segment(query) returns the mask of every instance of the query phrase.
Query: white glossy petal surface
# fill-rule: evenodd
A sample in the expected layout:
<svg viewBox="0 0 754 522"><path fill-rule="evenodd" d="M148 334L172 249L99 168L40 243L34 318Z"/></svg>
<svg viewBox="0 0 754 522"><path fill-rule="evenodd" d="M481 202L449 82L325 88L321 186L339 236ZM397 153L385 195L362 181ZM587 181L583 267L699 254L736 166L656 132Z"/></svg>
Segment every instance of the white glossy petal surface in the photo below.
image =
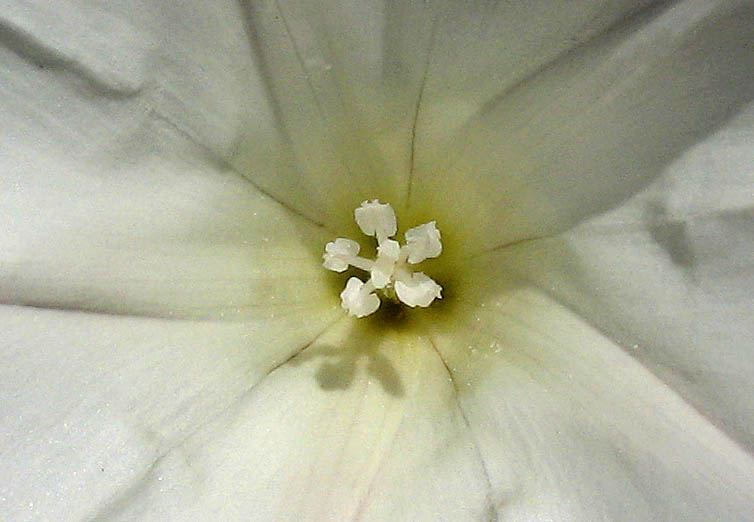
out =
<svg viewBox="0 0 754 522"><path fill-rule="evenodd" d="M275 317L240 323L188 321L136 318L0 306L0 322L3 330L0 371L0 459L4 463L0 478L0 519L16 522L106 520L124 502L144 489L149 480L159 481L159 462L182 457L181 445L189 437L243 401L253 387L271 371L311 341L339 315L331 310L310 310L303 321L298 311L282 311ZM208 475L198 468L185 477L189 483L202 483Z"/></svg>
<svg viewBox="0 0 754 522"><path fill-rule="evenodd" d="M511 251L504 263L508 270L519 272L592 321L730 435L754 453L754 399L750 391L754 365L754 278L754 183L751 166L754 162L754 106L681 158L660 180L622 207L590 221L559 238L525 245Z"/></svg>
<svg viewBox="0 0 754 522"><path fill-rule="evenodd" d="M330 225L348 223L348 212L365 199L378 197L400 208L405 203L415 162L444 150L449 136L485 104L540 69L582 41L591 38L648 3L625 0L577 2L544 1L531 4L441 1L330 1L325 8L320 1L263 0L244 4L258 67L262 72L273 109L258 111L247 129L248 135L232 161L251 173L255 181L280 200ZM271 129L286 145L280 149L270 141Z"/></svg>
<svg viewBox="0 0 754 522"><path fill-rule="evenodd" d="M162 521L166 520L283 521L362 520L475 521L489 518L490 510L486 475L440 360L425 339L401 340L388 334L359 330L361 321L346 319L333 327L297 357L275 371L213 423L205 427L157 463L138 489L128 493L110 513L110 520Z"/></svg>
<svg viewBox="0 0 754 522"><path fill-rule="evenodd" d="M495 269L501 265L499 257L489 257L470 270L472 279L489 283L487 287L466 286L465 298L447 322L427 321L427 332L446 362L459 391L459 399L488 470L499 521L566 521L603 520L615 522L754 520L754 494L749 486L754 482L754 458L624 350L572 312L521 279L508 279Z"/></svg>
<svg viewBox="0 0 754 522"><path fill-rule="evenodd" d="M68 81L79 88L94 105L116 105L130 99L140 99L145 102L142 110L155 112L218 154L227 155L233 147L241 123L255 108L247 102L254 83L251 55L241 13L236 3L225 0L208 3L192 0L181 0L169 3L141 0L124 3L110 0L38 2L22 0L0 2L0 25L4 29L0 38L5 51L10 50L51 76ZM11 65L9 76L15 72Z"/></svg>
<svg viewBox="0 0 754 522"><path fill-rule="evenodd" d="M602 236L591 222L559 241L528 244L472 260L459 277L449 279L447 306L411 336L342 320L332 276L321 268L322 246L335 236L319 227L352 223L351 209L367 198L410 203L414 214L441 210L414 223L436 218L459 254L562 229L633 194L692 143L751 97L754 81L751 2L687 0L645 11L633 2L447 3L284 2L137 2L0 2L0 113L4 127L0 141L0 302L22 305L1 307L0 421L0 518L16 521L148 520L466 520L557 521L752 520L754 463L731 437L751 448L750 268L751 240L750 170L722 183L711 177L671 178L666 197L648 206L649 222ZM626 354L615 341L636 347L636 358ZM737 148L734 154L747 167L753 159ZM583 315L559 305L544 292L552 293ZM38 307L84 310L98 314L42 310Z"/></svg>
<svg viewBox="0 0 754 522"><path fill-rule="evenodd" d="M422 158L417 157L412 198L418 212L428 216L435 208L447 209L447 216L434 215L447 238L454 216L464 216L466 235L458 234L458 240L474 252L567 229L580 220L618 204L656 178L671 161L754 97L754 55L749 44L754 37L754 7L749 1L687 0L652 9L620 24L573 50L479 108L464 126L436 146L419 141ZM431 114L431 96L426 99L428 119Z"/></svg>
<svg viewBox="0 0 754 522"><path fill-rule="evenodd" d="M251 183L150 109L150 101L139 96L116 101L79 89L71 77L41 69L6 50L0 50L7 72L0 81L4 130L0 135L0 272L0 302L91 310L113 313L171 316L228 317L267 313L281 306L336 305L318 261L326 236L318 228L259 193Z"/></svg>

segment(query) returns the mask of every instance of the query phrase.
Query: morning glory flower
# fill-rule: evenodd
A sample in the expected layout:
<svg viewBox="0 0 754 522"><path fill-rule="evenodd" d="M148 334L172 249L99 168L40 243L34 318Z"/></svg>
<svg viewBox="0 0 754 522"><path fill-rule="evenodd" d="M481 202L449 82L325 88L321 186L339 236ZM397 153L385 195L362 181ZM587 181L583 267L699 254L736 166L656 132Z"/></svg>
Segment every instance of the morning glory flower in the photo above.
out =
<svg viewBox="0 0 754 522"><path fill-rule="evenodd" d="M474 2L159 1L7 2L0 13L0 166L0 284L2 340L0 375L0 519L18 521L333 521L349 520L430 521L744 521L754 519L753 302L754 6L747 0ZM380 306L358 292L370 281ZM354 210L384 210L365 222ZM398 297L399 281L415 292Z"/></svg>

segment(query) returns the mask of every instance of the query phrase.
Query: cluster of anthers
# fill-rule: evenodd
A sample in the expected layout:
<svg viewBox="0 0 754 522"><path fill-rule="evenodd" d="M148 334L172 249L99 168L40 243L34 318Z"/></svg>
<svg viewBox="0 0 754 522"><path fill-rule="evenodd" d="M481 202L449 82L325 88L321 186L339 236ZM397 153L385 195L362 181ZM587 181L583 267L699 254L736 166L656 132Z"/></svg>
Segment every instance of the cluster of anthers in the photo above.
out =
<svg viewBox="0 0 754 522"><path fill-rule="evenodd" d="M363 317L372 314L379 308L381 301L375 291L379 290L387 298L399 301L411 307L427 307L436 299L441 297L442 287L422 272L414 272L410 265L415 265L428 258L438 257L442 251L440 233L434 221L409 229L405 234L406 244L402 246L395 239L389 239L397 233L397 220L391 204L383 204L376 200L364 201L354 212L355 221L365 235L376 236L378 244L376 261L359 256L360 246L357 242L342 237L326 244L322 265L329 270L342 273L350 266L366 271L371 275L365 283L355 276L348 279L345 289L340 294L342 307L352 316Z"/></svg>

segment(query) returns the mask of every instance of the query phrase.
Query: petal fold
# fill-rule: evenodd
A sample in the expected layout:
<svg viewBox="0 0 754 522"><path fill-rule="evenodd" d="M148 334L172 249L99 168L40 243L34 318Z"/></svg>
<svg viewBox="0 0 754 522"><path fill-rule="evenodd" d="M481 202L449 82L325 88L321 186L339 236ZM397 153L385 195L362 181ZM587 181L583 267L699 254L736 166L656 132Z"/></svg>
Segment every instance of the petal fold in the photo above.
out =
<svg viewBox="0 0 754 522"><path fill-rule="evenodd" d="M348 229L350 210L366 199L378 197L404 210L416 160L434 156L441 147L428 146L448 137L470 115L504 88L509 88L579 42L598 33L647 3L592 1L587 5L548 1L518 6L508 3L435 1L379 2L328 1L326 7L315 1L297 2L266 0L244 3L255 57L268 96L255 98L254 106L267 107L256 112L233 162L271 195L334 228Z"/></svg>
<svg viewBox="0 0 754 522"><path fill-rule="evenodd" d="M618 209L590 220L556 239L526 243L496 257L507 271L521 275L589 319L700 410L708 418L754 454L754 401L748 391L754 370L754 329L752 325L754 252L754 179L752 175L754 128L754 107L750 106L741 115L679 159L659 180Z"/></svg>
<svg viewBox="0 0 754 522"><path fill-rule="evenodd" d="M754 520L754 496L749 486L754 480L754 458L646 368L583 319L525 281L499 274L500 259L489 258L470 269L470 278L481 283L464 287L463 299L447 322L427 321L427 330L458 384L460 404L480 448L488 472L500 520L563 521L603 520L628 522L666 520Z"/></svg>
<svg viewBox="0 0 754 522"><path fill-rule="evenodd" d="M185 443L173 457L160 463L142 487L119 505L111 520L197 520L215 518L231 521L259 521L366 520L473 521L491 518L486 477L442 364L425 339L410 340L382 332L370 332L349 319L336 325L297 357L273 372L227 415Z"/></svg>
<svg viewBox="0 0 754 522"><path fill-rule="evenodd" d="M273 313L278 307L337 306L337 296L319 262L322 247L331 236L260 193L250 182L154 111L140 98L111 101L96 99L71 87L68 79L30 65L7 51L0 50L11 73L0 82L3 121L8 124L0 139L0 257L0 302L88 310L110 313L180 317L234 317Z"/></svg>
<svg viewBox="0 0 754 522"><path fill-rule="evenodd" d="M66 0L42 3L22 0L3 1L0 10L0 42L30 64L84 92L92 103L111 104L131 98L140 98L144 103L142 110L155 110L218 155L229 156L235 145L241 124L254 110L253 99L254 72L249 49L249 43L237 3L222 0L209 4L193 0L184 0L168 4L151 0L136 0L127 4L105 0L92 1ZM49 112L57 112L53 105Z"/></svg>
<svg viewBox="0 0 754 522"><path fill-rule="evenodd" d="M125 317L0 306L0 323L3 333L0 354L0 459L4 464L0 482L0 518L17 522L105 520L110 506L142 489L145 482L160 477L154 473L159 463L181 455L178 449L186 439L232 409L266 375L317 337L333 320L333 313L279 313L276 317L244 322L199 322ZM201 471L190 480L201 481Z"/></svg>
<svg viewBox="0 0 754 522"><path fill-rule="evenodd" d="M466 216L484 216L474 222L468 238L460 238L471 250L478 251L528 238L552 234L619 203L648 184L681 153L726 120L754 96L754 56L749 45L754 37L754 11L750 2L689 0L646 11L591 39L483 106L448 142L442 140L436 149L431 147L417 167L413 198L420 214L447 208L443 223Z"/></svg>

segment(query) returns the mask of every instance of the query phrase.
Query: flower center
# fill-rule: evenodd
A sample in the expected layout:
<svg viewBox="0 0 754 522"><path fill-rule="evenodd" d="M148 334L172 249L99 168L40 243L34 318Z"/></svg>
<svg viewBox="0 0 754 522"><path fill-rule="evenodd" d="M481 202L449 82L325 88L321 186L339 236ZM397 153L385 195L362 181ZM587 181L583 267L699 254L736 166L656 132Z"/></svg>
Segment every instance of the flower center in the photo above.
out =
<svg viewBox="0 0 754 522"><path fill-rule="evenodd" d="M363 317L372 314L379 308L381 301L376 291L380 291L384 297L401 302L411 307L427 307L436 299L441 297L442 287L422 272L414 272L411 266L430 258L438 257L442 251L441 237L434 221L409 229L405 234L406 245L401 246L398 241L391 239L397 232L397 220L391 204L383 204L376 200L364 201L354 212L355 221L364 234L378 238L377 258L373 260L359 256L360 245L355 241L341 237L326 244L322 265L329 270L343 273L350 265L369 273L370 277L364 282L356 277L351 277L340 295L342 307L352 316Z"/></svg>

